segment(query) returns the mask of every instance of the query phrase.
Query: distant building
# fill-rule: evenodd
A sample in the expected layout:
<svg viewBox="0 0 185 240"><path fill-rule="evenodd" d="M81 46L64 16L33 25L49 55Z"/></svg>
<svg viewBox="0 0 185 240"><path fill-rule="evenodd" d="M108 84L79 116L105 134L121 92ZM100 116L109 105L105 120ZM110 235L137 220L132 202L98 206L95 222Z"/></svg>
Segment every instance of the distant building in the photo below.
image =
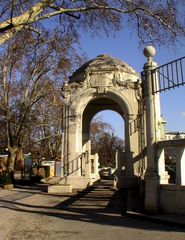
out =
<svg viewBox="0 0 185 240"><path fill-rule="evenodd" d="M180 139L185 138L185 132L168 132L164 135L166 135L166 140Z"/></svg>

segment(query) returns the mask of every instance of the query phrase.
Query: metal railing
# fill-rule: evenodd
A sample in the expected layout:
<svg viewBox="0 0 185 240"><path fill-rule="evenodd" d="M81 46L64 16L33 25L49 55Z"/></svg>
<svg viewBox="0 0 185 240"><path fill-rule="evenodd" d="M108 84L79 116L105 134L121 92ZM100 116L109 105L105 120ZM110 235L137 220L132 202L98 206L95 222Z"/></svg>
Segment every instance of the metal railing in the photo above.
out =
<svg viewBox="0 0 185 240"><path fill-rule="evenodd" d="M177 59L168 63L158 67L151 70L151 73L147 73L147 74L151 74L152 82L152 93L154 94L160 92L164 92L171 89L185 85L185 56L181 58ZM145 71L142 71L141 74L142 82L142 86L143 96L146 96L147 92L146 85L147 87L146 80L146 75Z"/></svg>
<svg viewBox="0 0 185 240"><path fill-rule="evenodd" d="M163 65L156 68L151 71L153 90L153 94L158 92L162 92L168 90L181 86L183 86L185 83L185 57L183 57L178 59Z"/></svg>
<svg viewBox="0 0 185 240"><path fill-rule="evenodd" d="M88 151L87 151L85 152L84 152L72 160L70 161L64 161L63 165L61 167L61 179L64 179L76 172L79 171L79 173L81 176L85 176L86 174L86 165L89 164L90 159L88 158L90 157Z"/></svg>
<svg viewBox="0 0 185 240"><path fill-rule="evenodd" d="M144 118L143 120L144 116L142 115L137 115L137 117L129 123L129 134L131 135L136 132L143 127L144 123Z"/></svg>
<svg viewBox="0 0 185 240"><path fill-rule="evenodd" d="M61 171L62 179L65 178L70 175L74 173L75 172L80 170L82 176L82 154L80 155L74 159L68 162L64 163L61 167Z"/></svg>

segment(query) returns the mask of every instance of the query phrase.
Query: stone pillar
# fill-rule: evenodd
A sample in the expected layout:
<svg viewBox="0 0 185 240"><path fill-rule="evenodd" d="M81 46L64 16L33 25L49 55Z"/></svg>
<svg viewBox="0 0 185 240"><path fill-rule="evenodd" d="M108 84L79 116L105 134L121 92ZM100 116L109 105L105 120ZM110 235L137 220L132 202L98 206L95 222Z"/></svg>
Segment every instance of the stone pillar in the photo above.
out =
<svg viewBox="0 0 185 240"><path fill-rule="evenodd" d="M164 148L158 148L157 150L157 154L158 170L160 184L168 184L169 182L169 180L170 176L169 176L167 171L165 171L165 163Z"/></svg>
<svg viewBox="0 0 185 240"><path fill-rule="evenodd" d="M116 150L115 155L115 168L118 169L118 150Z"/></svg>
<svg viewBox="0 0 185 240"><path fill-rule="evenodd" d="M99 164L98 160L99 158L98 153L93 154L95 155L90 155L89 161L90 165L89 164L90 176L92 182L93 182L100 178L98 170L99 170L98 168Z"/></svg>
<svg viewBox="0 0 185 240"><path fill-rule="evenodd" d="M117 151L116 156L116 169L114 173L114 187L116 188L120 188L122 187L122 183L123 173L125 170L125 165L123 156L123 152L121 151Z"/></svg>
<svg viewBox="0 0 185 240"><path fill-rule="evenodd" d="M183 147L179 147L177 152L176 153L176 184L179 185L185 185L185 148Z"/></svg>
<svg viewBox="0 0 185 240"><path fill-rule="evenodd" d="M125 175L129 176L133 176L134 175L134 171L133 158L133 152L129 151L125 151L127 152L123 152L123 156L125 161Z"/></svg>
<svg viewBox="0 0 185 240"><path fill-rule="evenodd" d="M137 186L137 176L134 175L133 155L133 152L130 151L126 151L124 152L120 152L118 156L118 167L115 172L115 174L117 177L118 184L118 188L131 188Z"/></svg>
<svg viewBox="0 0 185 240"><path fill-rule="evenodd" d="M122 151L117 151L116 156L116 167L115 174L118 178L118 176L123 176L123 174L125 170L125 163L124 152Z"/></svg>
<svg viewBox="0 0 185 240"><path fill-rule="evenodd" d="M85 177L90 177L91 175L91 167L90 156L88 151L86 151L85 154Z"/></svg>
<svg viewBox="0 0 185 240"><path fill-rule="evenodd" d="M123 152L123 156L125 164L125 169L123 179L123 186L126 188L131 188L137 186L137 182L138 178L135 174L134 176L134 169L133 156L133 152L129 151L125 151L127 152Z"/></svg>
<svg viewBox="0 0 185 240"><path fill-rule="evenodd" d="M82 153L81 162L81 175L84 176L85 176L86 172L86 160L85 153Z"/></svg>
<svg viewBox="0 0 185 240"><path fill-rule="evenodd" d="M144 66L145 81L144 84L146 87L145 95L146 101L146 127L147 149L147 167L145 177L145 210L150 213L157 213L158 209L158 198L159 178L157 173L156 154L156 127L155 104L155 100L154 95L152 92L152 74L151 70L156 67L156 65L152 60L152 58L155 54L155 49L151 46L147 46L144 50L144 54L148 59L148 61Z"/></svg>
<svg viewBox="0 0 185 240"><path fill-rule="evenodd" d="M77 163L76 161L77 167L77 176L81 176L82 168L81 163L82 165L82 155L81 155L77 157Z"/></svg>
<svg viewBox="0 0 185 240"><path fill-rule="evenodd" d="M97 175L98 175L98 171L99 161L99 157L98 153L95 153L94 158L94 174Z"/></svg>

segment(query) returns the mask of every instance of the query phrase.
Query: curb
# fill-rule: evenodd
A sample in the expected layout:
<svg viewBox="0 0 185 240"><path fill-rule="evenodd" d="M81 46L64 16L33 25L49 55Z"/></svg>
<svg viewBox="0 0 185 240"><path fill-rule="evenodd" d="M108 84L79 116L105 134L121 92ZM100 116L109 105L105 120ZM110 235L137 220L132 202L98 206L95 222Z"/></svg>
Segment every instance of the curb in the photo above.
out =
<svg viewBox="0 0 185 240"><path fill-rule="evenodd" d="M130 217L137 219L141 219L149 221L155 223L173 226L177 227L181 227L185 228L185 215L184 218L184 222L173 219L167 219L162 217L164 216L160 215L149 215L141 213L129 211L128 210L125 214L125 216Z"/></svg>

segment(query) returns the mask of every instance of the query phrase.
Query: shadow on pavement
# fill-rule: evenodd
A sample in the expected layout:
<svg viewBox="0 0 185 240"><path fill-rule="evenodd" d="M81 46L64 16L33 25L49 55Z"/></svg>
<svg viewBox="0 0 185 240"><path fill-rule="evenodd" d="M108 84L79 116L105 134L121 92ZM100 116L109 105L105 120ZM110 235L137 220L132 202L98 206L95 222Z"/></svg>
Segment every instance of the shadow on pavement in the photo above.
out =
<svg viewBox="0 0 185 240"><path fill-rule="evenodd" d="M97 224L114 226L125 227L136 229L151 230L166 231L181 232L185 232L185 231L182 227L172 226L150 222L144 219L138 219L132 218L122 213L125 213L126 207L127 192L122 191L121 194L111 189L110 182L106 181L91 187L87 189L71 195L66 194L62 195L53 195L44 193L42 187L38 186L32 186L32 190L36 190L30 193L23 195L21 199L25 198L24 202L25 202L27 197L33 196L35 194L46 194L42 197L50 198L52 202L52 197L56 196L61 197L61 201L53 207L51 206L42 206L42 204L38 205L39 201L38 199L37 205L24 203L18 202L21 198L16 198L16 195L13 199L13 192L11 195L2 197L0 199L0 208L4 209L8 209L19 212L25 213L36 214L60 219L85 222ZM20 185L17 190L22 190ZM41 192L37 193L39 187ZM62 200L63 197L67 197L67 199ZM24 185L24 189L26 188ZM28 191L29 193L29 186Z"/></svg>

